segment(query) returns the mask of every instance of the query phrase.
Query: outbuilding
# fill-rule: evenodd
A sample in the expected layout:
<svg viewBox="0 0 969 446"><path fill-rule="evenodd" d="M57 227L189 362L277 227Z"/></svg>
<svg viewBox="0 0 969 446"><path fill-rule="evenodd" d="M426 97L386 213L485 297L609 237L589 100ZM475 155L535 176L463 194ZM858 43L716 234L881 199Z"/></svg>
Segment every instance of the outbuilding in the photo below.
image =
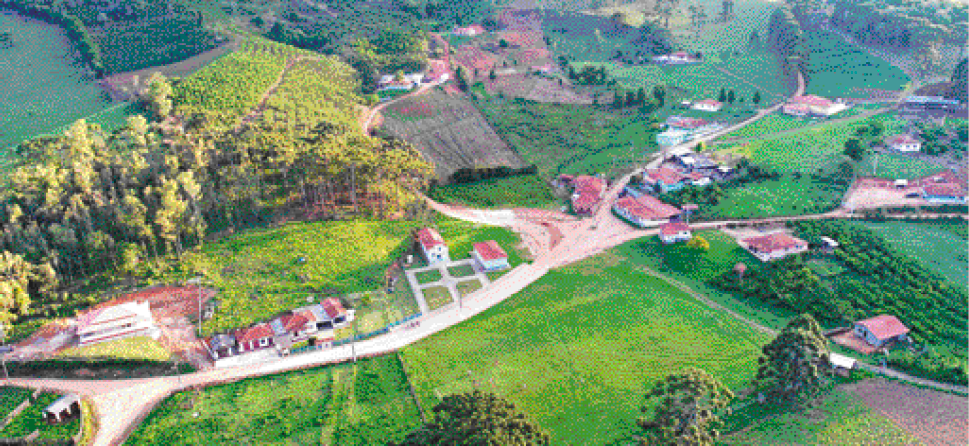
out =
<svg viewBox="0 0 969 446"><path fill-rule="evenodd" d="M689 240L692 238L692 233L690 228L686 223L680 222L670 222L662 225L660 228L660 238L663 243L668 244Z"/></svg>
<svg viewBox="0 0 969 446"><path fill-rule="evenodd" d="M875 317L855 322L853 331L856 335L863 339L869 344L877 348L882 347L894 342L907 341L908 339L907 334L911 331L898 318L892 315L883 314Z"/></svg>
<svg viewBox="0 0 969 446"><path fill-rule="evenodd" d="M429 264L433 264L450 261L448 247L443 238L435 228L426 227L416 231L415 236L421 250Z"/></svg>
<svg viewBox="0 0 969 446"><path fill-rule="evenodd" d="M488 241L474 244L472 254L473 258L481 269L488 272L510 268L508 261L508 255L498 243L494 240L488 240Z"/></svg>
<svg viewBox="0 0 969 446"><path fill-rule="evenodd" d="M71 393L61 397L45 408L43 413L45 421L50 424L57 424L72 419L80 417L81 412L79 395Z"/></svg>

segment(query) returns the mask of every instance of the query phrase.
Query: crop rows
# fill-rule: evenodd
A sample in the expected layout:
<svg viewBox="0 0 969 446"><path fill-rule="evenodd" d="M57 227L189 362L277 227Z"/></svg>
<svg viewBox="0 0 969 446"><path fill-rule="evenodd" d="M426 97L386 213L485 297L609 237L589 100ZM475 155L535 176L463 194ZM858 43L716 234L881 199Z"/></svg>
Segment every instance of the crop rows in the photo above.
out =
<svg viewBox="0 0 969 446"><path fill-rule="evenodd" d="M285 120L313 125L323 121L334 123L339 122L349 126L353 126L355 113L353 107L361 102L360 98L353 93L357 86L357 81L351 74L349 67L330 58L322 58L314 60L303 60L292 66L286 74L279 88L267 99L264 119L268 121Z"/></svg>

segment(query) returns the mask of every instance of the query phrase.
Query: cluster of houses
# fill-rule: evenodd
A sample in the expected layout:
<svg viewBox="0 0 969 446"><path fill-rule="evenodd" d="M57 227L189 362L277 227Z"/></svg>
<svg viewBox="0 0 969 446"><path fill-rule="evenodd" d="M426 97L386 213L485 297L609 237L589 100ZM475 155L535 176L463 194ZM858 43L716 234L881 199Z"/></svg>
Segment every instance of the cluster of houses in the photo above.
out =
<svg viewBox="0 0 969 446"><path fill-rule="evenodd" d="M339 299L330 297L317 304L309 305L292 310L267 322L263 322L246 328L237 330L230 334L217 334L206 339L204 343L214 359L218 359L254 351L274 348L281 353L287 353L294 343L312 340L315 344L325 346L333 343L335 330L348 326L354 319L354 310L345 308Z"/></svg>
<svg viewBox="0 0 969 446"><path fill-rule="evenodd" d="M447 243L437 230L428 226L415 231L414 238L422 254L430 265L451 262ZM474 243L470 254L476 265L481 271L490 272L510 268L508 254L494 239L483 242Z"/></svg>
<svg viewBox="0 0 969 446"><path fill-rule="evenodd" d="M701 118L693 118L676 116L672 116L665 121L666 130L656 136L658 144L662 146L670 146L684 143L698 137L725 128L722 124L715 122L711 122Z"/></svg>
<svg viewBox="0 0 969 446"><path fill-rule="evenodd" d="M675 65L692 64L702 62L703 58L702 53L691 53L683 51L680 51L652 57L652 61L657 64L664 65Z"/></svg>
<svg viewBox="0 0 969 446"><path fill-rule="evenodd" d="M822 97L814 95L805 95L801 96L793 96L782 108L783 113L791 116L800 117L816 116L823 117L829 117L839 113L845 110L847 106L842 100L835 101Z"/></svg>
<svg viewBox="0 0 969 446"><path fill-rule="evenodd" d="M630 184L627 188L627 192L636 195L644 193L667 193L679 190L688 186L695 186L700 187L728 179L733 174L734 169L728 166L719 164L703 154L698 154L691 152L683 152L672 156L658 168L646 170L643 175L641 184Z"/></svg>

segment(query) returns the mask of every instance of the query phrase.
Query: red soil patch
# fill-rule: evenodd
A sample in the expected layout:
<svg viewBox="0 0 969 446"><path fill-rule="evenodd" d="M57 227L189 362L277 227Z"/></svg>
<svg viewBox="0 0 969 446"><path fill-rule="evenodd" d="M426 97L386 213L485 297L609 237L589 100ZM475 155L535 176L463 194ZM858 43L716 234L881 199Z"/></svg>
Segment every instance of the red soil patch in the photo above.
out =
<svg viewBox="0 0 969 446"><path fill-rule="evenodd" d="M479 48L466 45L458 48L458 51L454 58L457 63L472 71L470 74L474 75L474 70L478 70L478 76L483 75L485 71L489 70L494 67L495 61L492 57L486 54Z"/></svg>
<svg viewBox="0 0 969 446"><path fill-rule="evenodd" d="M877 350L861 338L851 330L847 330L847 331L830 336L831 341L856 351L863 354L869 355L875 352Z"/></svg>
<svg viewBox="0 0 969 446"><path fill-rule="evenodd" d="M524 65L532 65L537 62L546 60L550 58L550 54L548 50L541 48L531 48L520 52L514 57L517 59Z"/></svg>
<svg viewBox="0 0 969 446"><path fill-rule="evenodd" d="M132 293L121 295L86 310L83 314L99 309L124 303L135 301L139 302L148 301L153 314L157 318L190 317L198 317L198 303L199 291L196 286L179 287L165 286L155 286ZM203 304L216 294L214 290L202 288L201 293Z"/></svg>
<svg viewBox="0 0 969 446"><path fill-rule="evenodd" d="M544 41L541 33L533 32L505 31L500 34L500 38L506 40L510 46L516 46L524 48L532 48L540 46L544 46Z"/></svg>
<svg viewBox="0 0 969 446"><path fill-rule="evenodd" d="M969 402L967 398L936 391L919 388L881 379L872 379L845 386L847 390L852 391L870 407L880 412L899 426L927 444L932 445L962 445L969 444L967 436L969 429L969 416L966 409Z"/></svg>

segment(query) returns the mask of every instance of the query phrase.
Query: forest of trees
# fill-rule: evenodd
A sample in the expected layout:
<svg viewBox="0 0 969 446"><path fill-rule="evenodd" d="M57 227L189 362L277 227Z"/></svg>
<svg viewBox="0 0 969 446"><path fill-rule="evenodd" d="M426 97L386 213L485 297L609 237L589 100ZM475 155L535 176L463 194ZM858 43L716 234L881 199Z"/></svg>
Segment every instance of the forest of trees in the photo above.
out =
<svg viewBox="0 0 969 446"><path fill-rule="evenodd" d="M854 0L836 0L831 20L832 24L862 41L869 44L902 49L924 49L942 42L950 42L964 46L969 16L969 10L965 4L946 3L929 5L907 0L871 0L858 2Z"/></svg>
<svg viewBox="0 0 969 446"><path fill-rule="evenodd" d="M153 78L144 100L157 119L153 123L140 116L129 116L126 127L112 134L80 120L61 136L36 139L19 146L20 165L6 176L0 202L0 257L0 307L10 313L0 319L27 315L30 300L47 301L56 285L104 272L133 273L145 258L179 253L202 242L215 231L240 229L284 215L330 218L356 214L383 217L399 216L415 198L411 191L425 187L434 170L415 149L403 142L373 138L362 133L356 120L356 104L336 98L355 98L354 85L331 73L332 63L322 59L298 65L265 104L265 117L240 128L209 125L193 116L168 116L182 104L172 104L171 87L160 77ZM329 101L320 99L319 93L326 92ZM239 86L222 85L230 90Z"/></svg>
<svg viewBox="0 0 969 446"><path fill-rule="evenodd" d="M806 76L809 57L809 52L807 48L805 35L800 23L789 5L785 3L781 3L771 16L769 22L767 34L767 44L776 54L780 61L783 74L794 77L799 71Z"/></svg>

